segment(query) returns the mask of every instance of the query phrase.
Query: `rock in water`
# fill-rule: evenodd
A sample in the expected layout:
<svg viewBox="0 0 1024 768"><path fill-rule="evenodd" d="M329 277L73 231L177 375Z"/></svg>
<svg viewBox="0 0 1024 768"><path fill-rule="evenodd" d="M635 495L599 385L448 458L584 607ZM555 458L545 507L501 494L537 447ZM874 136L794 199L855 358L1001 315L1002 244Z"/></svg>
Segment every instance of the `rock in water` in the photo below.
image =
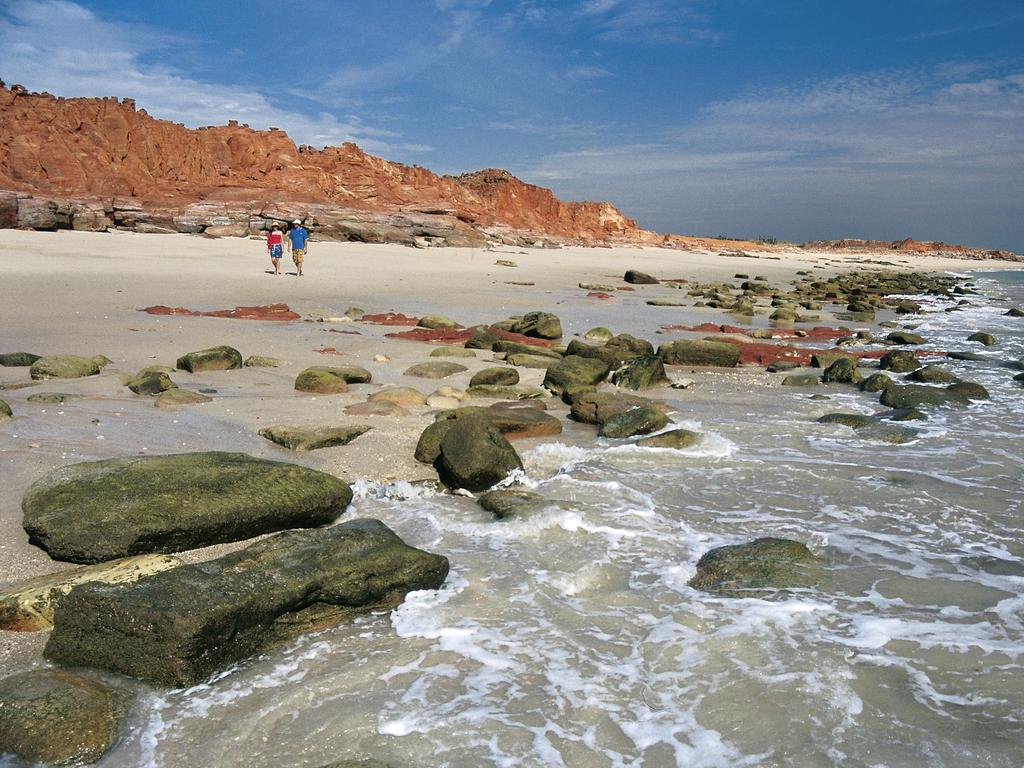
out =
<svg viewBox="0 0 1024 768"><path fill-rule="evenodd" d="M958 407L966 405L968 400L947 389L918 384L897 385L886 388L882 393L880 400L881 404L897 409L906 408L916 408L929 405Z"/></svg>
<svg viewBox="0 0 1024 768"><path fill-rule="evenodd" d="M181 565L181 559L168 555L142 555L45 575L12 585L0 595L0 629L11 631L31 632L49 629L52 625L53 614L56 603L74 587L87 582L122 583L135 581L144 576Z"/></svg>
<svg viewBox="0 0 1024 768"><path fill-rule="evenodd" d="M698 560L696 574L687 584L693 588L708 591L781 589L813 586L820 578L820 562L803 544L792 540L776 538L760 538L745 544L725 546L710 550Z"/></svg>
<svg viewBox="0 0 1024 768"><path fill-rule="evenodd" d="M602 424L599 430L598 436L612 438L624 438L654 432L662 428L668 424L668 418L665 414L651 406L643 406L612 415Z"/></svg>
<svg viewBox="0 0 1024 768"><path fill-rule="evenodd" d="M927 366L915 369L906 377L908 381L912 381L924 383L945 384L955 383L959 380L953 373L936 365L927 365Z"/></svg>
<svg viewBox="0 0 1024 768"><path fill-rule="evenodd" d="M614 373L612 381L615 385L632 390L643 390L669 383L661 358L653 354L625 362L623 366Z"/></svg>
<svg viewBox="0 0 1024 768"><path fill-rule="evenodd" d="M81 463L60 468L32 484L23 497L24 527L32 543L43 548L53 559L82 563L93 563L131 555L157 552L170 553L219 543L242 540L286 528L320 526L334 521L350 503L353 493L346 483L325 473L286 463L259 459L238 453L209 452L160 456L133 457Z"/></svg>
<svg viewBox="0 0 1024 768"><path fill-rule="evenodd" d="M926 339L920 335L905 331L893 331L886 338L887 342L900 345L921 345L926 343Z"/></svg>
<svg viewBox="0 0 1024 768"><path fill-rule="evenodd" d="M862 391L873 393L882 391L897 384L892 378L883 373L874 373L859 383L859 389Z"/></svg>
<svg viewBox="0 0 1024 768"><path fill-rule="evenodd" d="M372 428L366 425L351 425L338 427L320 426L305 427L283 426L273 426L264 428L259 431L260 436L286 448L297 451L305 451L345 445Z"/></svg>
<svg viewBox="0 0 1024 768"><path fill-rule="evenodd" d="M487 415L470 413L455 420L440 441L439 454L434 464L442 481L451 488L462 488L474 492L488 489L505 478L515 470L523 470L523 465L518 454Z"/></svg>
<svg viewBox="0 0 1024 768"><path fill-rule="evenodd" d="M550 503L546 498L534 492L521 489L498 489L489 492L479 497L478 502L482 508L492 513L496 519L506 519L512 517L518 517L541 510Z"/></svg>
<svg viewBox="0 0 1024 768"><path fill-rule="evenodd" d="M912 352L905 350L895 350L887 353L879 360L879 367L883 370L890 370L896 373L904 373L916 370L921 367L921 364Z"/></svg>
<svg viewBox="0 0 1024 768"><path fill-rule="evenodd" d="M642 447L674 449L680 450L692 447L702 440L702 434L686 429L676 429L638 440L635 444Z"/></svg>
<svg viewBox="0 0 1024 768"><path fill-rule="evenodd" d="M985 346L994 346L997 342L996 337L990 333L980 332L976 332L967 337L968 341L978 342Z"/></svg>
<svg viewBox="0 0 1024 768"><path fill-rule="evenodd" d="M228 370L242 368L243 362L242 355L235 349L229 346L218 346L211 348L188 353L179 358L175 363L178 369L194 373L205 371Z"/></svg>
<svg viewBox="0 0 1024 768"><path fill-rule="evenodd" d="M40 358L31 364L30 375L33 380L40 380L54 378L76 378L97 375L103 366L98 357L88 358L73 355L55 355Z"/></svg>
<svg viewBox="0 0 1024 768"><path fill-rule="evenodd" d="M45 648L46 658L62 664L96 667L173 686L191 685L230 665L300 633L335 624L359 613L395 607L410 590L437 589L445 580L449 567L447 558L408 546L380 520L360 519L327 528L285 531L215 560L165 571L127 586L85 585L75 589L56 609L54 630Z"/></svg>
<svg viewBox="0 0 1024 768"><path fill-rule="evenodd" d="M843 383L856 384L860 382L862 378L855 360L848 358L839 358L830 364L823 373L822 380L825 383Z"/></svg>
<svg viewBox="0 0 1024 768"><path fill-rule="evenodd" d="M0 753L12 753L26 761L56 765L96 763L116 741L129 705L129 696L102 681L64 670L34 670L0 680Z"/></svg>
<svg viewBox="0 0 1024 768"><path fill-rule="evenodd" d="M4 353L0 354L0 366L9 367L25 367L30 366L42 357L41 356L25 352L14 352L10 353Z"/></svg>

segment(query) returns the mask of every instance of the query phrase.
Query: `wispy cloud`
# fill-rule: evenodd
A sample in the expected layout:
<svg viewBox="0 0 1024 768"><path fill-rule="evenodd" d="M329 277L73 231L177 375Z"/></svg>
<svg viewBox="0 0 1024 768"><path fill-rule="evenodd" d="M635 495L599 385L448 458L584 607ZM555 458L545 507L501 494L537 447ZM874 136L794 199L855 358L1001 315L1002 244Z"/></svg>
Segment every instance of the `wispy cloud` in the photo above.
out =
<svg viewBox="0 0 1024 768"><path fill-rule="evenodd" d="M130 96L155 116L178 120L192 126L223 123L232 118L259 128L276 126L286 130L298 142L320 146L354 140L371 151L384 152L399 149L411 151L424 148L404 141L393 131L372 126L354 115L336 115L329 111L306 115L277 107L262 91L237 84L209 82L192 78L167 63L175 47L189 41L153 27L105 20L90 10L69 0L24 0L7 7L0 18L0 47L5 53L5 76L34 90L44 90L63 95L107 95Z"/></svg>
<svg viewBox="0 0 1024 768"><path fill-rule="evenodd" d="M576 16L590 21L597 26L597 37L602 40L623 43L679 43L705 41L712 41L720 38L722 33L713 28L708 17L701 9L702 3L698 0L585 0L576 7Z"/></svg>

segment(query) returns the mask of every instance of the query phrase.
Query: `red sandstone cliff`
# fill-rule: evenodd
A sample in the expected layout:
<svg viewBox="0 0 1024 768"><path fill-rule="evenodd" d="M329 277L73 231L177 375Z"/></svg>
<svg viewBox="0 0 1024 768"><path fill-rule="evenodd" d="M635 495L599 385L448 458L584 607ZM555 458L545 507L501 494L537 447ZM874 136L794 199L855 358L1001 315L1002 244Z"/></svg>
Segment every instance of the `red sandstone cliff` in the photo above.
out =
<svg viewBox="0 0 1024 768"><path fill-rule="evenodd" d="M457 177L441 177L423 168L398 164L367 154L352 143L320 150L296 144L281 130L257 131L231 121L228 125L194 129L153 117L136 108L132 99L100 98L63 99L15 88L0 88L0 189L72 201L93 211L92 219L117 224L142 219L154 226L181 230L180 220L186 220L186 228L203 228L203 211L218 219L206 227L231 226L240 211L299 210L316 218L338 219L338 211L345 210L363 236L376 227L425 229L427 237L435 226L468 236L491 229L576 240L656 240L655 234L644 232L609 203L569 203L558 200L550 190L524 183L507 172L491 169Z"/></svg>

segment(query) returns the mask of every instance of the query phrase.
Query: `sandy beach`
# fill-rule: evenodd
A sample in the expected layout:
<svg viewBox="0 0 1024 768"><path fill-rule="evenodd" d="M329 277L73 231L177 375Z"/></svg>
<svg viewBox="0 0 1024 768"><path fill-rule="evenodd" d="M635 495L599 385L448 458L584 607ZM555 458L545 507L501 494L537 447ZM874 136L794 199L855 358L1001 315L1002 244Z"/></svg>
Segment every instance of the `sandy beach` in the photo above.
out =
<svg viewBox="0 0 1024 768"><path fill-rule="evenodd" d="M637 286L631 291L612 291L610 299L588 297L580 282L626 287L621 278L626 269L638 269L664 279L735 282L736 275L758 275L785 287L804 269L823 275L868 268L929 271L1003 269L1019 266L1002 262L957 261L913 256L821 253L759 253L747 258L659 249L415 249L399 246L314 242L306 260L306 276L299 279L286 258L288 275L273 277L261 240L119 233L33 232L0 230L0 253L6 266L0 351L108 356L112 361L99 376L10 387L29 380L27 368L0 368L0 383L16 417L0 427L0 585L66 568L29 544L21 525L20 500L26 488L48 470L74 462L130 455L226 449L303 464L354 481L436 480L434 471L411 457L418 437L437 409L418 406L402 417L345 415L342 410L387 385L413 386L427 396L443 385L465 388L474 372L494 364L493 352L477 350L475 358L459 359L469 370L437 382L402 375L409 366L430 359L431 344L384 338L396 328L359 322L317 322L321 318L340 318L350 306L372 313L444 314L464 325L492 322L531 310L552 311L562 319L565 342L599 324L659 343L674 336L660 332L662 324L735 321L723 312L704 308L647 306L646 298L682 298L684 293L666 285ZM180 387L209 391L213 402L169 411L155 409L151 398L132 395L124 380L145 366L170 365L183 353L224 343L243 354L278 357L285 365L201 374L172 373ZM369 424L373 429L347 446L304 453L292 453L257 436L258 429L271 424ZM345 395L313 396L293 390L294 375L312 365L360 365L372 372L373 383L353 386ZM779 384L760 367L724 372L686 371L699 382L699 397L709 401L724 393L757 395ZM158 304L203 311L286 302L304 321L276 322L146 314L139 309ZM0 662L9 673L39 666L47 632L21 634L0 632ZM47 390L85 396L62 405L28 403L28 396ZM522 384L540 385L544 371L522 368ZM231 548L227 545L186 554L187 559L206 559ZM548 407L562 418L567 407L552 398ZM655 399L677 391L664 388L645 393ZM835 324L826 311L817 325Z"/></svg>

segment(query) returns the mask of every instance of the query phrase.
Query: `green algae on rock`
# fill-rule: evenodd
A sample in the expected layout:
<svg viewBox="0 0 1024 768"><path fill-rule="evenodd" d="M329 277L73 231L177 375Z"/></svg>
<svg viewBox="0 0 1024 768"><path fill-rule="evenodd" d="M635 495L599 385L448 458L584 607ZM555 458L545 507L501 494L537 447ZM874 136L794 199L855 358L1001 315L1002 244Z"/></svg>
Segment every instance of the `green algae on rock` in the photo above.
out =
<svg viewBox="0 0 1024 768"><path fill-rule="evenodd" d="M820 561L802 543L787 539L767 537L743 544L725 546L713 549L702 556L696 566L697 573L687 584L693 588L708 591L720 592L754 590L768 590L809 587L817 583L822 575Z"/></svg>
<svg viewBox="0 0 1024 768"><path fill-rule="evenodd" d="M31 543L44 549L53 559L83 563L94 563L135 554L175 552L225 542L236 541L287 528L320 526L334 521L350 503L353 493L346 483L330 475L293 464L254 458L240 453L209 452L111 459L70 465L51 472L30 486L22 499L23 525Z"/></svg>
<svg viewBox="0 0 1024 768"><path fill-rule="evenodd" d="M242 355L233 347L223 345L206 349L187 353L176 360L176 368L193 373L205 371L211 371L239 369L243 367Z"/></svg>
<svg viewBox="0 0 1024 768"><path fill-rule="evenodd" d="M336 427L324 426L271 426L259 430L259 435L275 443L291 450L306 451L346 445L372 428L367 425L349 425Z"/></svg>

